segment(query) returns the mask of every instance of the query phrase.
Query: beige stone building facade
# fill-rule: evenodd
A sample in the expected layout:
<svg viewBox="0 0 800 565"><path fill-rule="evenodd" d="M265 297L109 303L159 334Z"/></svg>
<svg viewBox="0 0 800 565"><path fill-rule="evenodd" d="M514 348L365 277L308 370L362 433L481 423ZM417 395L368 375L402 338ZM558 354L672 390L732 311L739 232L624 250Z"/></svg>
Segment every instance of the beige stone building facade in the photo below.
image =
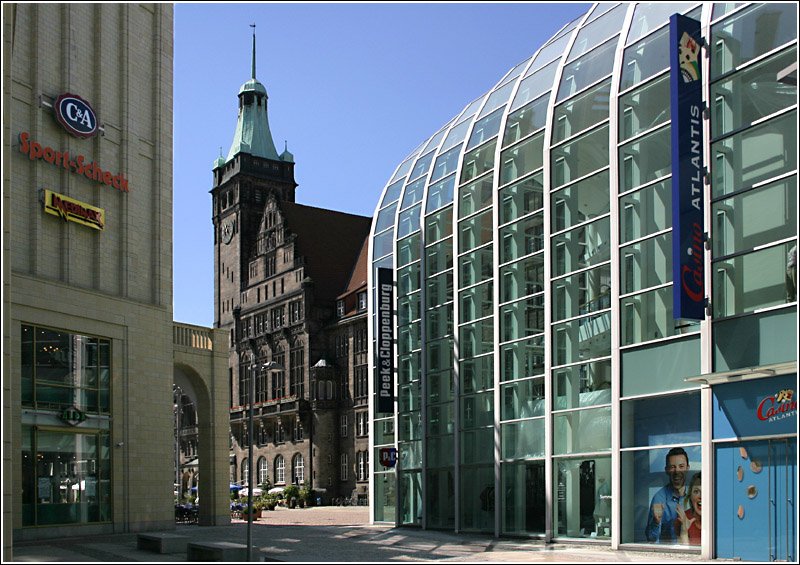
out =
<svg viewBox="0 0 800 565"><path fill-rule="evenodd" d="M171 488L174 476L172 387L174 374L193 373L191 355L203 353L201 373L212 374L220 364L209 354L220 337L201 328L177 328L172 321L172 148L173 10L172 4L3 4L3 521L4 561L11 557L12 540L170 528L175 526ZM213 410L214 398L228 390L213 388L200 394L205 411ZM224 401L220 417L228 418ZM227 432L220 437L227 449Z"/></svg>

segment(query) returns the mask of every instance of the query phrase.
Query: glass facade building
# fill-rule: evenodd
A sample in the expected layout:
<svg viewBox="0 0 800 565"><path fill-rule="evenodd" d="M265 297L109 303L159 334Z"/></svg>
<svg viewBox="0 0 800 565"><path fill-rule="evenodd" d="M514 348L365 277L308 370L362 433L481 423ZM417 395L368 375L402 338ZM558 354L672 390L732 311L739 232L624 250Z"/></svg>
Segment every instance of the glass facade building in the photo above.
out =
<svg viewBox="0 0 800 565"><path fill-rule="evenodd" d="M372 518L376 522L550 540L587 540L619 547L658 543L679 551L700 549L705 556L755 558L742 541L746 533L763 531L768 559L795 559L795 508L767 509L776 483L795 493L797 316L796 279L797 207L797 10L793 4L697 3L596 3L417 148L397 167L382 193L374 216L370 245L370 352L376 359L376 269L394 271L395 410L381 413L372 402ZM700 321L673 318L672 187L669 18L677 12L699 21L705 42L700 59L704 103L703 129L706 314ZM759 498L749 488L771 473L776 474ZM753 412L764 426L750 430L741 420ZM396 449L396 465L380 456ZM373 362L373 399L378 365Z"/></svg>

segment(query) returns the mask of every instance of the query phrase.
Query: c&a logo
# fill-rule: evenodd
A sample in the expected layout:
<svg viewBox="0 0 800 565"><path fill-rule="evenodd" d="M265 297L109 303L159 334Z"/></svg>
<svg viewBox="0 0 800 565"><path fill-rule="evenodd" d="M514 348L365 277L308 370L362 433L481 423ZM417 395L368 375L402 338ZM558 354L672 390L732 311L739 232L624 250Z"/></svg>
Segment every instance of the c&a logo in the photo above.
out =
<svg viewBox="0 0 800 565"><path fill-rule="evenodd" d="M794 390L790 389L780 390L777 394L764 398L757 407L756 414L759 420L772 422L795 415L797 410L797 401L793 398Z"/></svg>
<svg viewBox="0 0 800 565"><path fill-rule="evenodd" d="M54 104L53 109L57 120L67 132L76 137L83 138L88 138L93 136L97 133L98 127L97 118L95 113L90 104L79 96L68 93L59 95Z"/></svg>

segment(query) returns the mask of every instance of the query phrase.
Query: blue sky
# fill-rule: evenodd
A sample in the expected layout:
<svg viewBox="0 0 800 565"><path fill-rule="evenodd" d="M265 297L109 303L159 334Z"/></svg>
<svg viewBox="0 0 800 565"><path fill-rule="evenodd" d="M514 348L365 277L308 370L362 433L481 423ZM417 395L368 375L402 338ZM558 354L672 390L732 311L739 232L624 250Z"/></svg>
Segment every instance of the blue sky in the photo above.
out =
<svg viewBox="0 0 800 565"><path fill-rule="evenodd" d="M278 153L283 150L285 139L296 160L297 202L371 217L381 192L398 163L473 100L491 89L507 71L530 56L562 26L587 11L591 4L568 3L308 4L175 4L174 105L174 320L206 326L213 325L213 236L211 218L212 163L221 151L227 156L236 126L238 89L251 75L252 22L257 25L257 77L268 89L270 126Z"/></svg>

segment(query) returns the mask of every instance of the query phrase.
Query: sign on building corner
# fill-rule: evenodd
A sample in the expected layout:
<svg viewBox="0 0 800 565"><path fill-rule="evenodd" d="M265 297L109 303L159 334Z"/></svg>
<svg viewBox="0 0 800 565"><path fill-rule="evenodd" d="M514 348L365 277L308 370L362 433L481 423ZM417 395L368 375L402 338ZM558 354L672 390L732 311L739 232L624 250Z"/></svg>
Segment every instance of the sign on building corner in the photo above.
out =
<svg viewBox="0 0 800 565"><path fill-rule="evenodd" d="M386 268L377 268L377 348L376 352L377 376L377 404L376 411L380 413L394 413L394 348L393 331L394 321L393 317L394 295L393 270Z"/></svg>

